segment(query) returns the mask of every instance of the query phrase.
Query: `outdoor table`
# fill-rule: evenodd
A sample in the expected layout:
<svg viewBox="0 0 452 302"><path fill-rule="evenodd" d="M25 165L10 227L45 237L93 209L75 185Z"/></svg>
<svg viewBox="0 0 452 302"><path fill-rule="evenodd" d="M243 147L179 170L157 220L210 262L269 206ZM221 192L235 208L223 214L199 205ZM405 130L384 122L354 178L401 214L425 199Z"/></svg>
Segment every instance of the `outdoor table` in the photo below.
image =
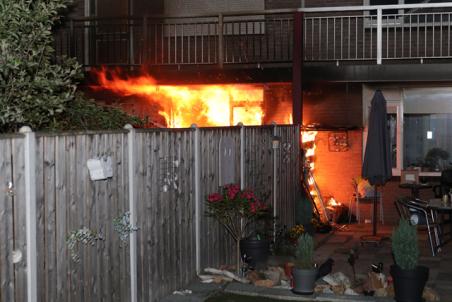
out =
<svg viewBox="0 0 452 302"><path fill-rule="evenodd" d="M411 191L411 196L414 200L415 199L419 198L419 192L421 189L432 188L432 184L430 183L402 183L398 185L400 186L398 187L403 188L410 189Z"/></svg>

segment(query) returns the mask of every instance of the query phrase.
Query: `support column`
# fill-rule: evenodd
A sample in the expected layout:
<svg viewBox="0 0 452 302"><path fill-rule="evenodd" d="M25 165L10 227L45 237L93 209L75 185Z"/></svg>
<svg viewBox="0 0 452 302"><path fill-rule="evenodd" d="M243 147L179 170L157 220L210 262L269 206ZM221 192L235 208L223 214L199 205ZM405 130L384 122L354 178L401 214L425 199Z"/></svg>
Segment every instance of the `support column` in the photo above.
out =
<svg viewBox="0 0 452 302"><path fill-rule="evenodd" d="M293 124L297 124L301 125L303 120L302 112L303 108L302 81L303 57L303 13L301 12L294 13L293 46L292 81L293 110L292 112Z"/></svg>
<svg viewBox="0 0 452 302"><path fill-rule="evenodd" d="M200 239L200 221L201 217L200 208L201 204L200 181L200 145L199 147L200 141L199 134L200 130L194 123L191 127L195 130L194 139L194 186L195 208L195 240L196 270L197 274L201 273L201 262Z"/></svg>
<svg viewBox="0 0 452 302"><path fill-rule="evenodd" d="M36 218L36 156L36 141L35 134L30 127L25 126L20 129L20 133L25 134L24 152L25 156L25 169L24 173L25 181L25 191L26 207L25 211L26 219L26 238L27 248L26 252L27 282L27 302L37 302L37 258L36 231L37 227Z"/></svg>

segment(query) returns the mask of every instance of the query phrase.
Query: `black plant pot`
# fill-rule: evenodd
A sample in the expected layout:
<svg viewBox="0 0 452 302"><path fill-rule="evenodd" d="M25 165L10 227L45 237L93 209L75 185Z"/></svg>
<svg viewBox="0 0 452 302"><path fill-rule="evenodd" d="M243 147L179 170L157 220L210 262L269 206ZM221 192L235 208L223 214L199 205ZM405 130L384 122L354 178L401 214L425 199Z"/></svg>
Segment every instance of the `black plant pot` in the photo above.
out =
<svg viewBox="0 0 452 302"><path fill-rule="evenodd" d="M242 259L250 265L251 267L255 268L261 265L265 265L267 261L270 254L270 243L268 240L246 239L241 239L240 242L240 251Z"/></svg>
<svg viewBox="0 0 452 302"><path fill-rule="evenodd" d="M405 270L401 269L398 265L391 265L390 269L390 273L393 278L395 294L395 300L398 302L423 302L422 296L425 285L428 279L429 273L429 268L422 266L418 266L413 270Z"/></svg>

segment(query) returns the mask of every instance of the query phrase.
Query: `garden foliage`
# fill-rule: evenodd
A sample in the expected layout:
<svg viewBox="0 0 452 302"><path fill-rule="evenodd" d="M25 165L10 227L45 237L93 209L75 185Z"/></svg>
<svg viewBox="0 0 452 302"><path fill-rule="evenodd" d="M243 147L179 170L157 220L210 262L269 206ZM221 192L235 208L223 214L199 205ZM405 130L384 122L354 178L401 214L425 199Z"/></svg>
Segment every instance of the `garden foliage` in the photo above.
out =
<svg viewBox="0 0 452 302"><path fill-rule="evenodd" d="M81 66L72 58L61 58L61 63L56 64L54 59L55 55L53 46L54 40L52 32L53 26L60 21L59 13L68 7L68 0L0 0L0 132L17 131L22 125L27 125L36 130L56 128L61 129L74 128L74 124L82 129L90 128L103 129L117 126L121 122L121 128L124 124L124 120L130 119L126 114L114 110L98 108L76 92L78 83L82 78ZM96 114L101 121L93 120L89 115ZM126 122L134 123L140 120L132 119Z"/></svg>
<svg viewBox="0 0 452 302"><path fill-rule="evenodd" d="M392 238L392 249L396 265L405 270L411 270L415 269L418 263L419 253L418 241L417 234L416 226L411 225L406 219L401 219L397 228L393 231Z"/></svg>
<svg viewBox="0 0 452 302"><path fill-rule="evenodd" d="M312 237L307 233L305 233L299 238L296 253L296 266L302 269L312 269L314 266L314 261L313 257L314 253L314 242Z"/></svg>

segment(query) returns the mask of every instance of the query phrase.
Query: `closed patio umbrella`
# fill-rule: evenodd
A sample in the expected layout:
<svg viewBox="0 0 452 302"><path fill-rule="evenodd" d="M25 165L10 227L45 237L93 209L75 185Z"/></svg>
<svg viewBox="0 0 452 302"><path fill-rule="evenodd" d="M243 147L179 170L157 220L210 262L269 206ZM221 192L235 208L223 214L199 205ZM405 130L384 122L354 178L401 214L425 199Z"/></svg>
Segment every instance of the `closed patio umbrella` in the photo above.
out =
<svg viewBox="0 0 452 302"><path fill-rule="evenodd" d="M378 196L377 186L382 186L391 178L392 174L391 154L390 145L390 139L387 118L386 101L381 91L377 90L372 99L368 122L368 132L365 152L362 170L362 177L368 180L370 184L374 186L373 217L373 236L376 236L377 230L377 208Z"/></svg>

